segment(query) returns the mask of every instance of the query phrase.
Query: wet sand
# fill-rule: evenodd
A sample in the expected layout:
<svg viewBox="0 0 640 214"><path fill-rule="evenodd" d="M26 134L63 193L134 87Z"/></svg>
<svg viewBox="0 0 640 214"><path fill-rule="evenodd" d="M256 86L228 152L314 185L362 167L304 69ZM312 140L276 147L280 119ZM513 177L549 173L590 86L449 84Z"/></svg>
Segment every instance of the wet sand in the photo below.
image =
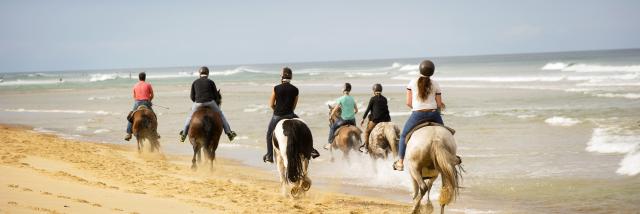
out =
<svg viewBox="0 0 640 214"><path fill-rule="evenodd" d="M56 136L34 132L25 127L0 125L0 172L0 212L7 213L43 212L49 213L233 213L408 213L410 208L408 204L374 198L339 194L312 187L305 197L295 200L284 197L279 193L279 182L275 180L276 175L263 171L247 167L233 161L221 159L215 160L213 172L204 167L195 172L190 169L190 157L161 154L138 153L133 143L126 146L85 142L63 139Z"/></svg>

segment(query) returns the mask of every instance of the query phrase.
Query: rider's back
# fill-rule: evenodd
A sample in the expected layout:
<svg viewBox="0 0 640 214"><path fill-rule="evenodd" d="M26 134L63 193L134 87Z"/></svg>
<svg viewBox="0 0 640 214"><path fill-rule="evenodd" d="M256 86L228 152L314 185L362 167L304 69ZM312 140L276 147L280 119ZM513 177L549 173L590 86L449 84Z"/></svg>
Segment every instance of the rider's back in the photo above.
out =
<svg viewBox="0 0 640 214"><path fill-rule="evenodd" d="M216 99L218 95L217 93L217 89L215 83L211 80L205 77L201 77L193 82L192 84L191 91L191 100L197 103L204 103L212 101Z"/></svg>
<svg viewBox="0 0 640 214"><path fill-rule="evenodd" d="M281 116L292 114L294 113L294 108L295 100L299 93L298 88L293 85L289 83L283 83L274 87L275 96L276 102L275 104L274 115Z"/></svg>

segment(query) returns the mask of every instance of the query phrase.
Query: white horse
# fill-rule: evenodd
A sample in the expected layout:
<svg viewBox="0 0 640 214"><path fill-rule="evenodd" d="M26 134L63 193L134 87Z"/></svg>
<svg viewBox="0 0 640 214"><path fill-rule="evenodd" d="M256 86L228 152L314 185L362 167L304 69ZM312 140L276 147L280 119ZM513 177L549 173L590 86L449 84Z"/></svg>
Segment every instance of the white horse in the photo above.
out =
<svg viewBox="0 0 640 214"><path fill-rule="evenodd" d="M380 122L374 127L369 136L368 142L369 142L368 148L366 148L369 154L374 160L380 158L387 159L390 152L393 157L397 156L397 152L399 137L400 130L394 123L390 122Z"/></svg>
<svg viewBox="0 0 640 214"><path fill-rule="evenodd" d="M293 198L298 198L311 188L311 181L308 177L308 168L309 162L313 148L313 138L310 130L303 120L297 119L285 119L278 122L274 130L272 141L276 164L280 173L281 189L283 195L287 197L286 185L291 186L290 195Z"/></svg>
<svg viewBox="0 0 640 214"><path fill-rule="evenodd" d="M451 132L447 129L441 126L425 126L413 132L412 136L407 143L405 158L409 160L409 165L408 169L412 178L414 190L414 204L413 213L419 213L420 203L424 195L427 194L428 200L431 187L438 175L442 173L442 186L440 194L439 201L441 208L441 213L444 213L444 207L452 201L459 192L459 182L462 178L456 165L459 165L461 161L456 155L456 145L455 140ZM424 182L428 179L428 183Z"/></svg>

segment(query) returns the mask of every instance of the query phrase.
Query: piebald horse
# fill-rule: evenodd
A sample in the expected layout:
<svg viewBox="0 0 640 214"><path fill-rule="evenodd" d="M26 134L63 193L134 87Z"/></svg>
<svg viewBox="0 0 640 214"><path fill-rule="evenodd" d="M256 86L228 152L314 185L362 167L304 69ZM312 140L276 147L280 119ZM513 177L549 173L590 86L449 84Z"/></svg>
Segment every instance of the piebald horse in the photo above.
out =
<svg viewBox="0 0 640 214"><path fill-rule="evenodd" d="M444 207L448 204L456 197L459 192L459 183L462 177L458 168L463 171L459 164L461 163L460 158L456 156L457 146L452 133L446 128L442 126L425 126L414 131L407 143L405 160L409 160L408 170L411 174L414 192L414 203L413 212L418 214L421 200L426 193L429 201L429 193L434 182L437 178L439 174L442 174L442 186L439 198L441 213L444 213ZM428 180L427 184L424 180Z"/></svg>
<svg viewBox="0 0 640 214"><path fill-rule="evenodd" d="M332 150L336 149L343 152L343 156L348 162L348 155L351 150L357 151L359 147L362 143L361 138L362 131L358 127L354 125L344 125L335 130L335 136L330 148L331 156L331 161L335 160L334 159ZM329 111L329 119L330 125L333 124L341 113L341 109L338 109L332 116L331 113L334 107L328 105Z"/></svg>
<svg viewBox="0 0 640 214"><path fill-rule="evenodd" d="M379 159L377 158L387 159L390 152L393 158L397 155L397 151L400 131L398 127L394 123L390 122L379 122L374 128L371 132L369 136L369 143L367 150L372 159Z"/></svg>
<svg viewBox="0 0 640 214"><path fill-rule="evenodd" d="M193 155L191 169L197 170L196 157L200 163L201 161L201 151L205 154L207 159L210 160L210 169L213 169L213 162L215 159L215 152L218 146L221 135L223 131L223 123L220 114L209 107L205 106L202 106L197 108L197 109L192 116L188 132L189 140L193 147L194 154ZM221 104L221 94L215 101L219 107ZM218 92L220 94L219 89Z"/></svg>
<svg viewBox="0 0 640 214"><path fill-rule="evenodd" d="M282 195L287 196L286 188L287 184L291 187L289 194L292 198L298 198L311 188L311 181L308 176L308 168L309 162L313 148L313 138L310 130L303 120L299 119L285 119L278 122L274 130L272 140L275 160L280 176Z"/></svg>
<svg viewBox="0 0 640 214"><path fill-rule="evenodd" d="M149 152L159 151L159 146L158 135L156 131L158 126L157 122L157 118L154 112L145 105L141 105L131 114L132 120L132 134L136 137L137 143L138 152L140 152L143 147L143 143L146 142L149 146Z"/></svg>

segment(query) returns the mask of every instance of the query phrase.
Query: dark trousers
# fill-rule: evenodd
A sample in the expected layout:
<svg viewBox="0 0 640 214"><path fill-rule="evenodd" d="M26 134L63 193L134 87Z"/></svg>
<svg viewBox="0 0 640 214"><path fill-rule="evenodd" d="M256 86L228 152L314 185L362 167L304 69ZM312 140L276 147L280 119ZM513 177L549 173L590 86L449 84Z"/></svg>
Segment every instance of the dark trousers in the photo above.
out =
<svg viewBox="0 0 640 214"><path fill-rule="evenodd" d="M273 115L269 123L267 132L266 136L267 148L268 149L267 154L269 155L273 155L273 149L272 138L273 132L277 124L280 120L285 119L300 118L294 113L291 114L279 116L277 115Z"/></svg>
<svg viewBox="0 0 640 214"><path fill-rule="evenodd" d="M419 124L418 123L422 121L427 119L431 122L439 123L444 125L442 118L439 111L429 112L425 112L413 111L405 124L400 136L399 145L399 153L400 159L404 159L406 149L406 145L405 140L408 133L412 129Z"/></svg>
<svg viewBox="0 0 640 214"><path fill-rule="evenodd" d="M152 107L152 103L150 101L146 100L136 100L133 106L133 111L135 111L140 105L144 105L148 107L149 109L154 110L150 107ZM132 134L132 122L128 122L127 128L126 131L128 134Z"/></svg>
<svg viewBox="0 0 640 214"><path fill-rule="evenodd" d="M355 118L353 119L348 120L344 120L341 118L339 116L333 124L331 124L329 131L328 142L330 145L333 141L335 136L335 132L340 126L349 124L350 125L354 125L355 127L356 123Z"/></svg>

